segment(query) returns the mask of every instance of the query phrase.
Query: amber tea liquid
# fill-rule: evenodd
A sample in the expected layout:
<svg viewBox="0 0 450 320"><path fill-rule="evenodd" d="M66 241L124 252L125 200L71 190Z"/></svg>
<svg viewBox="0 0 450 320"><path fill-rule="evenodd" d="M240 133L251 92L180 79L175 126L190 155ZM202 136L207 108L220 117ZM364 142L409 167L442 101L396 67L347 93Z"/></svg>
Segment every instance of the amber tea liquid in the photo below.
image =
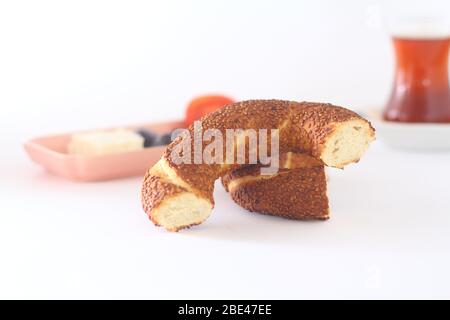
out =
<svg viewBox="0 0 450 320"><path fill-rule="evenodd" d="M450 36L433 39L429 38L418 39L410 38L393 37L393 41L396 57L396 63L395 80L391 95L384 113L384 119L389 121L410 122L450 123L450 97L448 67L448 57L450 40Z"/></svg>

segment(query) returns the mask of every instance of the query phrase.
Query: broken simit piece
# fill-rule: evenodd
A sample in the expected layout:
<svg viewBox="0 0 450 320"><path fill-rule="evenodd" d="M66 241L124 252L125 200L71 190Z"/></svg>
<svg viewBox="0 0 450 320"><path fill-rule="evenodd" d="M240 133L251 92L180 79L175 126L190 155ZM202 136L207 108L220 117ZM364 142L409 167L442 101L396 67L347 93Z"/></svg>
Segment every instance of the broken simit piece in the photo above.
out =
<svg viewBox="0 0 450 320"><path fill-rule="evenodd" d="M310 219L325 220L329 218L329 209L327 193L327 180L323 163L305 154L289 152L280 156L280 169L277 173L270 175L261 175L260 165L252 165L237 169L229 172L222 177L222 183L224 187L230 194L233 201L249 211L291 219L302 220Z"/></svg>
<svg viewBox="0 0 450 320"><path fill-rule="evenodd" d="M219 130L224 136L227 129L279 129L279 148L281 153L294 152L303 153L312 157L324 165L339 168L359 160L375 137L375 132L369 122L350 110L329 104L275 100L250 100L229 105L202 118L202 128ZM149 170L145 176L142 188L142 202L144 210L155 224L163 227L170 231L175 231L202 223L208 218L214 205L213 192L215 180L236 169L244 166L239 164L178 163L171 158L172 151L189 135L181 135L169 145L159 162ZM195 129L193 125L188 129L190 136L195 136ZM254 152L250 144L245 146L248 153ZM193 146L191 157L195 158Z"/></svg>

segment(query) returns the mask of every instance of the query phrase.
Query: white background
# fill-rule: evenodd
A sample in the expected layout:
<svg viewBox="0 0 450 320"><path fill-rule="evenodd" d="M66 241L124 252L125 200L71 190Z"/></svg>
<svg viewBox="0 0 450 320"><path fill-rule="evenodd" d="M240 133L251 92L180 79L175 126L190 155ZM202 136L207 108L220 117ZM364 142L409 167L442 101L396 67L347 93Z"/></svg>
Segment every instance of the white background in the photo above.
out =
<svg viewBox="0 0 450 320"><path fill-rule="evenodd" d="M28 160L22 149L22 143L33 136L78 130L182 118L188 100L199 94L215 92L228 94L240 100L250 98L275 98L332 102L358 110L384 105L392 81L394 60L389 38L380 22L381 8L378 1L233 1L0 1L0 141L2 148L0 163L0 298L285 298L450 297L449 260L450 201L448 188L450 155L410 154L389 150L378 141L361 163L342 172L332 172L329 190L333 213L331 221L315 223L294 222L247 213L232 202L220 187L216 192L217 206L211 218L203 225L177 235L153 227L141 210L139 200L140 178L93 184L73 183L47 174Z"/></svg>

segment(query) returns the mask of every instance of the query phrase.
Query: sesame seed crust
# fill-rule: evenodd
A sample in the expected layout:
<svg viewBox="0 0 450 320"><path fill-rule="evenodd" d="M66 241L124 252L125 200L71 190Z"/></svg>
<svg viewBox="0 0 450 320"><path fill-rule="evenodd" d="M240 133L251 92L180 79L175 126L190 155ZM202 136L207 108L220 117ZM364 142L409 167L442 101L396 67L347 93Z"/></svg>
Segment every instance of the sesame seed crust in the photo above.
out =
<svg viewBox="0 0 450 320"><path fill-rule="evenodd" d="M341 123L350 120L357 120L369 127L374 137L374 131L369 122L357 114L347 109L329 104L306 102L297 102L278 100L249 100L229 105L202 118L202 130L218 129L225 138L226 129L280 129L280 152L284 153L291 152L301 153L314 159L315 164L311 167L291 170L283 169L273 179L248 187L245 192L238 190L232 198L253 210L259 209L261 212L271 214L275 212L290 218L296 219L301 216L314 218L323 217L328 217L328 203L326 199L326 185L323 165L327 165L321 157L327 140ZM144 179L142 190L142 201L144 210L154 222L159 225L152 213L165 201L170 200L175 195L181 192L190 192L209 201L213 205L213 192L215 180L231 171L246 166L234 163L229 165L213 164L177 164L172 161L171 153L176 145L186 139L186 136L180 136L168 146L162 157L172 172L176 173L176 181L168 177L161 178L153 176L149 171ZM282 203L274 204L277 208L269 210L262 204L257 206L251 206L248 194L253 198L264 198L264 193L273 192L273 188L280 190L291 190L296 195L295 183L301 187L308 201L300 201L298 196L294 196L290 201L300 208L298 212L294 214L282 207ZM304 202L309 202L319 208L315 215ZM195 158L194 141L191 141L191 159ZM188 129L191 136L195 136L195 129L193 125ZM188 225L184 225L171 229L175 231L188 227ZM209 142L203 141L201 151L207 146ZM245 169L242 173L248 175L251 169ZM184 188L178 185L179 180L183 182ZM246 144L246 154L250 151ZM290 199L284 198L285 203Z"/></svg>
<svg viewBox="0 0 450 320"><path fill-rule="evenodd" d="M260 166L256 165L244 167L230 171L222 177L222 183L224 187L230 194L232 199L239 205L249 211L291 219L300 220L308 220L313 219L324 220L329 218L329 206L326 192L327 184L323 165L315 159L304 154L290 153L280 155L280 172L271 176L261 176Z"/></svg>
<svg viewBox="0 0 450 320"><path fill-rule="evenodd" d="M323 167L322 162L310 156L303 154L289 152L291 153L284 153L280 155L280 162L279 169L303 169L317 167ZM261 171L262 165L249 165L229 171L221 177L221 182L224 187L228 192L228 186L231 182L242 178L255 177L259 177L263 179L269 179L271 176L261 176Z"/></svg>
<svg viewBox="0 0 450 320"><path fill-rule="evenodd" d="M146 175L145 174L141 195L142 205L145 212L151 212L155 208L156 208L165 200L182 192L186 192L186 189L185 189L167 181L159 176L151 175L148 171ZM149 217L156 225L160 225L158 223L150 213Z"/></svg>
<svg viewBox="0 0 450 320"><path fill-rule="evenodd" d="M233 200L242 207L250 211L292 219L300 220L309 219L317 219L321 220L328 219L329 215L329 208L327 195L326 193L327 187L325 174L323 166L314 167L299 169L281 169L279 173L267 179L263 179L257 175L258 171L257 168L252 168L256 174L253 178L242 183L237 180L231 179L229 182L231 187L229 191ZM234 180L238 184L231 184Z"/></svg>

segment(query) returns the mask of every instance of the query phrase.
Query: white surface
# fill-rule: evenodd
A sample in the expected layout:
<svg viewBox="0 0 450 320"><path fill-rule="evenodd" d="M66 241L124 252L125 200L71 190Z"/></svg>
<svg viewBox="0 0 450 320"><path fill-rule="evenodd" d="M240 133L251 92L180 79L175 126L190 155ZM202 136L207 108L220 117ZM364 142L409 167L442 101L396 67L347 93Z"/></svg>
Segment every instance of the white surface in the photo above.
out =
<svg viewBox="0 0 450 320"><path fill-rule="evenodd" d="M139 198L140 179L88 184L69 182L46 174L20 155L10 170L2 175L0 229L1 266L0 281L0 298L253 298L420 298L450 298L449 257L450 235L450 200L448 191L450 154L432 155L408 154L384 150L380 145L375 145L360 164L348 167L345 171L331 171L329 190L333 218L326 222L297 222L249 213L234 204L219 185L216 192L217 205L211 217L203 225L175 234L154 227L141 210Z"/></svg>
<svg viewBox="0 0 450 320"><path fill-rule="evenodd" d="M378 1L331 1L247 1L81 2L46 1L32 2L12 1L0 3L0 142L2 146L0 161L0 298L281 298L450 297L449 258L450 233L449 154L408 154L384 149L382 144L374 145L361 163L331 174L329 191L333 214L328 222L295 222L248 213L234 205L221 188L216 191L217 206L212 217L203 225L175 235L153 227L141 210L139 198L140 178L94 184L77 184L48 175L28 160L20 145L24 140L37 135L182 117L185 103L197 93L216 91L230 94L239 99L268 97L332 102L358 108L383 104L391 82L393 58L389 40L378 24Z"/></svg>

